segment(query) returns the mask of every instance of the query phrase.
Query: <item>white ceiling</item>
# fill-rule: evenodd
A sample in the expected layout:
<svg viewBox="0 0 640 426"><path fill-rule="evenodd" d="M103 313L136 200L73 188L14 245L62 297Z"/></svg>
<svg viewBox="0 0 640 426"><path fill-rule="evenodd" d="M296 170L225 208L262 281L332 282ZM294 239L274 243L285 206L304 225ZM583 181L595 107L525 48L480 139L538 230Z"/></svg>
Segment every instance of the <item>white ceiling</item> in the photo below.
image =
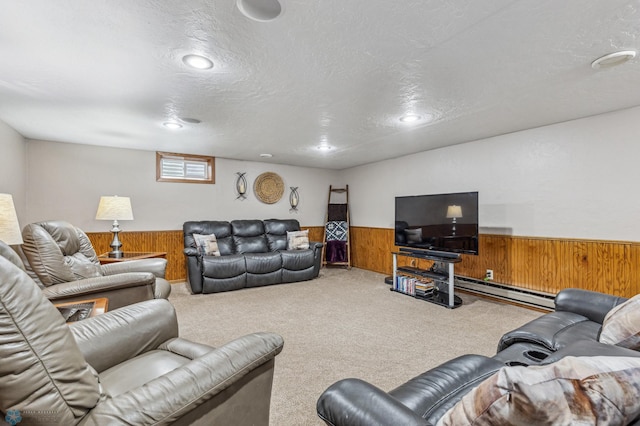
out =
<svg viewBox="0 0 640 426"><path fill-rule="evenodd" d="M228 158L338 169L534 127L640 105L640 58L616 67L594 71L590 65L595 58L618 50L637 49L640 32L640 1L604 0L282 0L283 14L271 22L259 22L246 18L236 6L236 0L185 0L173 2L158 0L0 0L0 119L28 138L117 147L211 155ZM183 65L182 56L192 53L207 55L216 65L210 70L194 70ZM434 116L432 123L405 124L397 119L408 112ZM200 124L184 123L183 129L170 131L161 124L171 118L198 119ZM323 139L334 148L324 153L316 148ZM261 152L274 154L270 160L258 157Z"/></svg>

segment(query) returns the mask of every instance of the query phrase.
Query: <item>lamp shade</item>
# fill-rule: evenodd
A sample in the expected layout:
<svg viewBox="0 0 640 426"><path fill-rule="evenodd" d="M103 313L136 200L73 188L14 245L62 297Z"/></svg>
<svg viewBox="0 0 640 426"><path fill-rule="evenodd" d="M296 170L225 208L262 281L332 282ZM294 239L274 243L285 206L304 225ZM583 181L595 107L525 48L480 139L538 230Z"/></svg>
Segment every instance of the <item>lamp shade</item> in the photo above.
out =
<svg viewBox="0 0 640 426"><path fill-rule="evenodd" d="M446 218L459 218L463 217L462 213L461 206L455 205L451 205L449 206L448 206Z"/></svg>
<svg viewBox="0 0 640 426"><path fill-rule="evenodd" d="M23 241L19 224L15 208L11 194L0 194L0 240L9 245L14 245L23 244Z"/></svg>
<svg viewBox="0 0 640 426"><path fill-rule="evenodd" d="M133 220L133 216L130 198L129 197L109 196L101 196L95 219L98 220Z"/></svg>

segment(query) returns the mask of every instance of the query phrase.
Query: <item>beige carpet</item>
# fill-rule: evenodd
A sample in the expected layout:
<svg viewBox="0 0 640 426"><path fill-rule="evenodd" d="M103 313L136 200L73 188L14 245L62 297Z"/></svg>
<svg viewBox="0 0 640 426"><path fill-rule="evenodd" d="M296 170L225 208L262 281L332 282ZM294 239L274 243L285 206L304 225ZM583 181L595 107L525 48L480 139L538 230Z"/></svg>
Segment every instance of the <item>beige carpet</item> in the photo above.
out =
<svg viewBox="0 0 640 426"><path fill-rule="evenodd" d="M315 406L318 396L330 385L341 378L354 377L364 379L385 390L389 390L448 359L467 353L494 355L498 340L502 334L541 315L532 310L495 302L460 293L463 303L460 308L452 310L390 291L383 275L358 269L333 269L323 268L318 279L311 281L263 287L206 295L191 295L184 284L174 284L170 300L177 308L181 337L217 346L242 335L258 331L273 331L283 336L285 343L282 353L277 356L271 408L271 425L323 425L316 415Z"/></svg>

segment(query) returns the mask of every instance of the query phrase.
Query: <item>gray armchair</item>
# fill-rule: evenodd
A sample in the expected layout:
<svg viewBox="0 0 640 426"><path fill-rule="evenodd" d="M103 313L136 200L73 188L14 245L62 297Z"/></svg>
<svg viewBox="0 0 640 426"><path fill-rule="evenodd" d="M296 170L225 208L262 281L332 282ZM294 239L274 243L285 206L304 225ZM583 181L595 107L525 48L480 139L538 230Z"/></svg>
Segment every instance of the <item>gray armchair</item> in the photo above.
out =
<svg viewBox="0 0 640 426"><path fill-rule="evenodd" d="M257 333L245 336L217 348L191 342L178 337L178 325L172 305L165 299L151 300L131 305L67 326L62 317L37 286L14 261L0 256L0 345L0 410L3 414L21 418L21 424L101 425L236 424L268 425L270 401L275 357L282 350L283 342L281 336L270 333Z"/></svg>
<svg viewBox="0 0 640 426"><path fill-rule="evenodd" d="M167 298L171 290L170 283L165 279L166 259L151 259L135 260L105 265L101 265L88 237L83 231L67 222L61 221L48 221L30 224L25 226L22 233L24 245L16 247L27 273L42 289L46 297L55 302L62 302L101 297L108 297L110 309L154 298ZM151 284L146 283L151 279Z"/></svg>

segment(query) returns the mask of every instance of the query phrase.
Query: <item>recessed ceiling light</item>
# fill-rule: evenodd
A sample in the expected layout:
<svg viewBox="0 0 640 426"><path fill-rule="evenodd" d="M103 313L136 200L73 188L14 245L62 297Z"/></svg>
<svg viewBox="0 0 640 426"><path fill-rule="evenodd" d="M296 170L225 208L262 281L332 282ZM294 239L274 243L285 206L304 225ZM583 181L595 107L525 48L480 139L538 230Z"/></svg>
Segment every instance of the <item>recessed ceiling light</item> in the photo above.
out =
<svg viewBox="0 0 640 426"><path fill-rule="evenodd" d="M188 66L193 68L202 70L209 69L213 67L213 62L209 59L205 57L200 55L191 54L183 57L183 62Z"/></svg>
<svg viewBox="0 0 640 426"><path fill-rule="evenodd" d="M329 145L325 144L322 144L318 146L317 149L323 151L328 151L332 149L333 147Z"/></svg>
<svg viewBox="0 0 640 426"><path fill-rule="evenodd" d="M404 123L410 123L418 121L422 119L423 118L419 115L415 114L407 114L409 115L402 116L399 120Z"/></svg>
<svg viewBox="0 0 640 426"><path fill-rule="evenodd" d="M201 120L193 118L180 118L181 121L192 124L197 124L201 123Z"/></svg>
<svg viewBox="0 0 640 426"><path fill-rule="evenodd" d="M273 157L273 155L268 153L263 153L259 155L260 157L265 158L269 158Z"/></svg>
<svg viewBox="0 0 640 426"><path fill-rule="evenodd" d="M250 19L261 22L267 22L275 19L282 14L282 6L278 0L237 0L236 4L241 13Z"/></svg>
<svg viewBox="0 0 640 426"><path fill-rule="evenodd" d="M170 122L164 122L163 125L164 126L169 129L174 130L175 130L179 129L183 127L182 124L172 121Z"/></svg>
<svg viewBox="0 0 640 426"><path fill-rule="evenodd" d="M591 64L592 69L598 69L611 67L622 64L632 59L636 56L636 51L630 50L620 51L608 54L601 57L595 60Z"/></svg>

